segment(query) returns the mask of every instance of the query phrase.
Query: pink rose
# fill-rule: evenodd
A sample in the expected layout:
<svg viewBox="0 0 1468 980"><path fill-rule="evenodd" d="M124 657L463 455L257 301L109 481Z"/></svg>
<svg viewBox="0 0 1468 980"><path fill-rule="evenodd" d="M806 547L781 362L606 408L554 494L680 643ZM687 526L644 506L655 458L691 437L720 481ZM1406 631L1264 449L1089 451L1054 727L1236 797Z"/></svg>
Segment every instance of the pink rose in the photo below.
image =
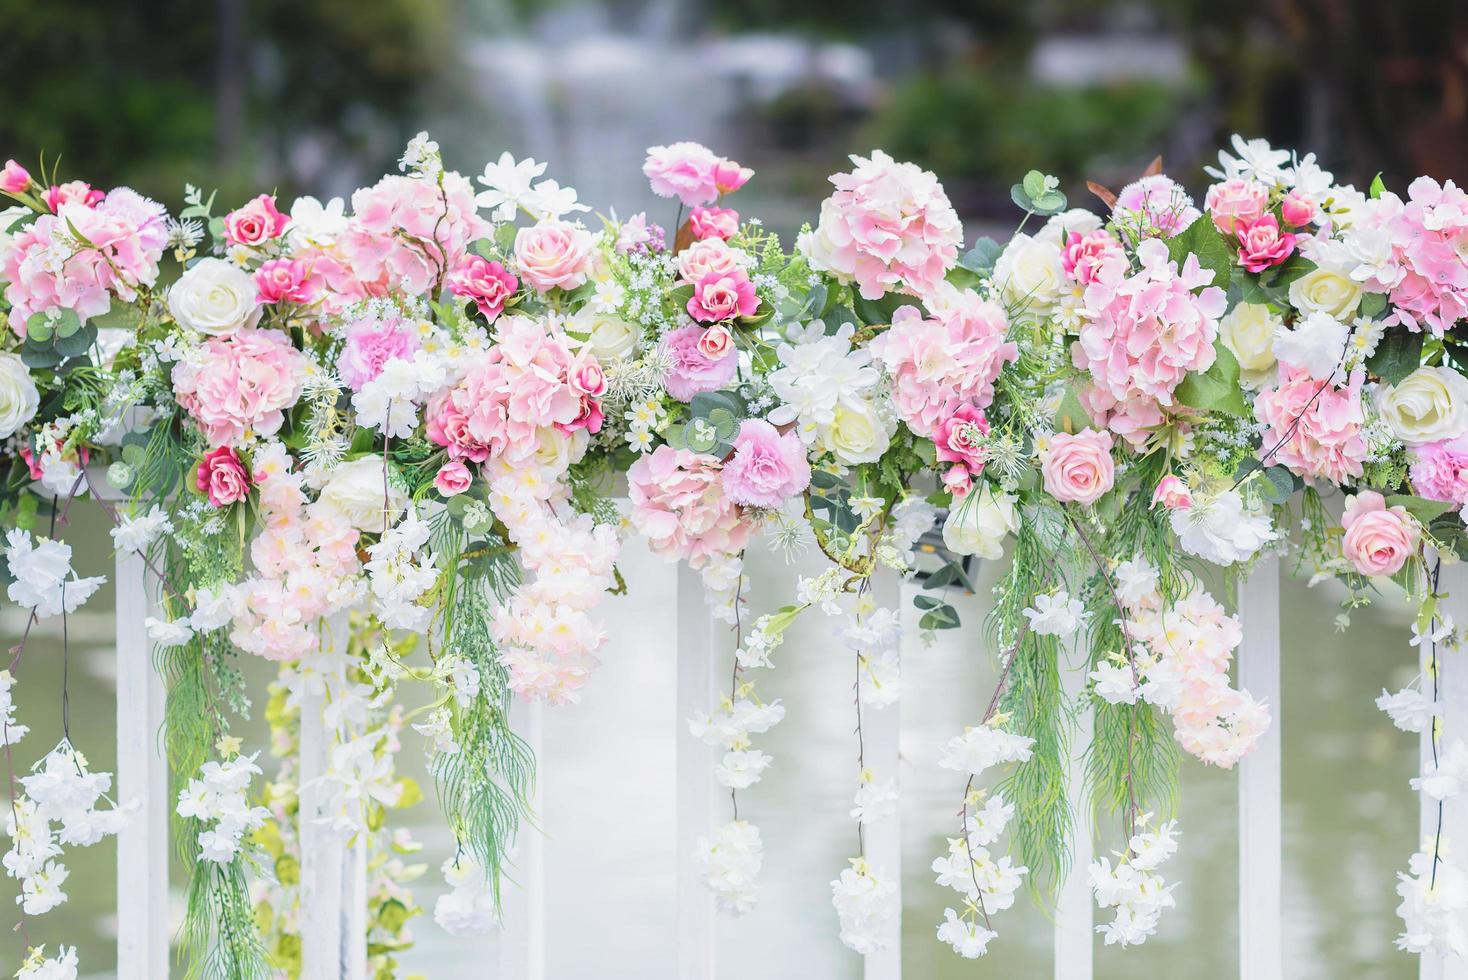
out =
<svg viewBox="0 0 1468 980"><path fill-rule="evenodd" d="M983 411L972 403L960 407L937 425L933 435L938 461L957 463L970 475L977 475L983 472L985 462L983 441L991 429Z"/></svg>
<svg viewBox="0 0 1468 980"><path fill-rule="evenodd" d="M1410 470L1413 491L1419 496L1460 506L1468 502L1468 436L1461 436L1454 439L1434 442L1415 447L1412 451L1413 459Z"/></svg>
<svg viewBox="0 0 1468 980"><path fill-rule="evenodd" d="M43 197L52 212L59 212L62 206L72 203L80 204L88 208L96 208L105 198L105 191L92 188L90 184L79 180L74 180L62 184L49 186Z"/></svg>
<svg viewBox="0 0 1468 980"><path fill-rule="evenodd" d="M1347 500L1342 520L1345 531L1342 543L1343 553L1361 574L1368 576L1391 575L1399 571L1417 548L1421 532L1420 526L1402 506L1387 507L1383 495L1374 491L1363 490Z"/></svg>
<svg viewBox="0 0 1468 980"><path fill-rule="evenodd" d="M679 276L684 282L696 284L710 275L730 275L743 271L742 256L720 239L710 238L695 242L678 254L677 259Z"/></svg>
<svg viewBox="0 0 1468 980"><path fill-rule="evenodd" d="M195 488L206 494L211 507L220 508L248 497L250 482L249 474L233 449L227 446L220 446L205 455L197 466L195 474Z"/></svg>
<svg viewBox="0 0 1468 980"><path fill-rule="evenodd" d="M1177 475L1169 474L1162 478L1154 492L1151 505L1154 508L1160 504L1167 510L1181 510L1190 508L1192 504L1191 492L1187 485Z"/></svg>
<svg viewBox="0 0 1468 980"><path fill-rule="evenodd" d="M585 228L557 219L545 219L533 226L520 229L516 234L514 252L520 275L539 292L544 293L553 288L574 289L585 282L589 270L593 237Z"/></svg>
<svg viewBox="0 0 1468 980"><path fill-rule="evenodd" d="M1292 190L1281 200L1281 212L1284 222L1289 226L1302 227L1311 223L1314 219L1316 212L1316 205L1314 201L1297 190Z"/></svg>
<svg viewBox="0 0 1468 980"><path fill-rule="evenodd" d="M752 283L741 269L730 275L711 273L696 284L694 294L687 303L687 309L691 317L699 322L710 323L741 317L752 317L758 309L759 300Z"/></svg>
<svg viewBox="0 0 1468 980"><path fill-rule="evenodd" d="M347 326L346 342L337 360L337 367L342 379L352 391L356 392L379 375L387 362L394 359L410 359L419 346L418 333L395 321L384 321L368 318L353 322Z"/></svg>
<svg viewBox="0 0 1468 980"><path fill-rule="evenodd" d="M289 222L289 217L279 212L273 195L261 194L240 208L228 213L224 219L226 238L234 243L253 247L257 247L283 234Z"/></svg>
<svg viewBox="0 0 1468 980"><path fill-rule="evenodd" d="M303 304L311 302L315 292L315 286L308 274L306 264L303 260L274 259L261 264L254 277L260 301L264 303L290 302Z"/></svg>
<svg viewBox="0 0 1468 980"><path fill-rule="evenodd" d="M1079 285L1088 285L1099 280L1104 269L1112 268L1124 274L1129 262L1121 243L1112 235L1103 229L1097 229L1083 235L1077 232L1071 232L1062 255L1062 267L1067 277Z"/></svg>
<svg viewBox="0 0 1468 980"><path fill-rule="evenodd" d="M10 159L6 161L3 169L0 173L0 190L10 194L21 194L29 187L31 180L29 172L14 160Z"/></svg>
<svg viewBox="0 0 1468 980"><path fill-rule="evenodd" d="M699 346L704 329L696 325L690 325L668 333L664 339L670 357L670 367L664 382L667 392L680 401L689 402L698 393L720 389L734 379L739 358L727 356L712 358L703 353Z"/></svg>
<svg viewBox="0 0 1468 980"><path fill-rule="evenodd" d="M794 432L781 433L769 422L758 419L745 419L733 444L733 455L723 466L722 481L725 494L736 503L752 507L773 508L806 489L810 482L811 472L804 445Z"/></svg>
<svg viewBox="0 0 1468 980"><path fill-rule="evenodd" d="M717 238L726 240L732 237L739 231L739 214L736 210L716 207L695 207L691 210L688 222L695 239Z"/></svg>
<svg viewBox="0 0 1468 980"><path fill-rule="evenodd" d="M943 472L942 477L944 488L950 492L954 498L962 498L972 489L972 476L966 466L960 463L956 463Z"/></svg>
<svg viewBox="0 0 1468 980"><path fill-rule="evenodd" d="M606 380L603 370L594 355L584 352L568 372L571 386L583 394L593 397L599 397L606 392Z"/></svg>
<svg viewBox="0 0 1468 980"><path fill-rule="evenodd" d="M1216 228L1224 234L1234 234L1241 225L1249 225L1264 215L1268 201L1268 189L1261 183L1240 178L1233 178L1211 186L1205 196L1205 206Z"/></svg>
<svg viewBox="0 0 1468 980"><path fill-rule="evenodd" d="M733 350L733 338L728 329L721 325L715 324L708 327L699 338L697 346L699 351L710 359L720 359Z"/></svg>
<svg viewBox="0 0 1468 980"><path fill-rule="evenodd" d="M1278 222L1273 214L1266 214L1249 223L1240 222L1236 228L1240 245L1238 253L1241 264L1250 272L1257 273L1284 262L1294 251L1297 239L1293 233L1281 233Z"/></svg>
<svg viewBox="0 0 1468 980"><path fill-rule="evenodd" d="M711 204L723 193L729 193L739 188L753 175L753 171L717 156L701 144L690 142L680 142L665 146L655 146L648 149L643 169L655 194L665 198L677 197L689 207Z"/></svg>
<svg viewBox="0 0 1468 980"><path fill-rule="evenodd" d="M1041 470L1045 490L1058 501L1092 504L1113 487L1114 467L1111 456L1112 438L1111 433L1085 429L1073 435L1061 432L1053 435L1042 455Z"/></svg>
<svg viewBox="0 0 1468 980"><path fill-rule="evenodd" d="M457 460L450 460L441 467L434 478L434 485L444 497L451 497L468 490L472 483L473 478L468 468L461 462Z"/></svg>
<svg viewBox="0 0 1468 980"><path fill-rule="evenodd" d="M480 312L491 322L502 313L506 303L520 285L518 279L506 270L500 262L487 260L477 255L470 255L465 257L447 279L448 290L455 295L472 298Z"/></svg>

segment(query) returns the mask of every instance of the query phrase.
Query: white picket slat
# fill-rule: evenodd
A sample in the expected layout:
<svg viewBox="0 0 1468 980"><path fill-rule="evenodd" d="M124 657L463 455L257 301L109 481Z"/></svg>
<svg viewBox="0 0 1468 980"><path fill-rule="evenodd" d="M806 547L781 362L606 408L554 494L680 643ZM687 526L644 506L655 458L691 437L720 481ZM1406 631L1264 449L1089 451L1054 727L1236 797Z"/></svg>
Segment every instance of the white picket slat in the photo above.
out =
<svg viewBox="0 0 1468 980"><path fill-rule="evenodd" d="M714 706L718 688L715 665L719 652L733 643L727 627L712 618L704 600L700 574L681 562L677 570L676 601L676 700L674 717L676 801L674 845L676 849L677 955L679 980L713 980L715 974L716 909L713 895L699 879L693 861L697 839L731 818L718 799L714 750L692 735L686 721L696 711L709 712Z"/></svg>
<svg viewBox="0 0 1468 980"><path fill-rule="evenodd" d="M1443 710L1439 740L1440 752L1455 739L1468 739L1468 646L1455 650L1438 643L1438 698ZM1468 564L1443 562L1437 588L1448 595L1441 607L1461 629L1468 627ZM1468 800L1458 797L1446 800L1443 806L1443 837L1449 853L1458 856L1468 852ZM1420 977L1424 980L1468 980L1468 958L1425 955L1420 956ZM1422 838L1429 840L1436 830L1438 810L1435 802L1421 794L1420 827ZM1431 728L1421 735L1421 757L1425 765L1432 759ZM1431 694L1434 679L1429 675L1423 678L1424 690ZM1423 665L1425 670L1430 652L1423 643Z"/></svg>
<svg viewBox="0 0 1468 980"><path fill-rule="evenodd" d="M524 741L535 757L536 777L530 793L531 821L521 825L510 856L509 880L502 881L502 905L498 945L499 979L504 980L546 980L546 939L547 935L544 815L544 787L548 774L548 761L544 751L544 705L539 701L528 703L515 694L510 714L512 728Z"/></svg>
<svg viewBox="0 0 1468 980"><path fill-rule="evenodd" d="M1076 713L1072 730L1066 776L1073 823L1070 869L1057 891L1053 934L1054 980L1091 980L1093 972L1094 905L1088 878L1088 867L1093 858L1090 811L1085 792L1085 753L1093 731L1093 710L1084 692L1089 671L1089 653L1084 633L1080 632L1061 646L1061 684L1068 701L1084 698L1085 702Z"/></svg>
<svg viewBox="0 0 1468 980"><path fill-rule="evenodd" d="M865 852L869 863L898 889L893 901L899 911L889 945L882 950L864 957L863 980L900 980L902 972L901 916L902 900L901 805L899 801L898 811L891 816L868 825L864 831ZM862 707L862 724L865 763L878 781L894 780L900 790L900 750L901 700L881 708ZM872 577L872 596L879 608L903 610L902 581L896 572L880 565Z"/></svg>
<svg viewBox="0 0 1468 980"><path fill-rule="evenodd" d="M1238 589L1238 611L1242 627L1242 640L1238 655L1238 686L1269 706L1272 717L1269 728L1239 765L1239 941L1240 975L1251 980L1281 980L1283 973L1282 940L1282 810L1281 787L1280 564L1277 556L1262 560Z"/></svg>
<svg viewBox="0 0 1468 980"><path fill-rule="evenodd" d="M322 821L333 805L335 790L322 778L328 771L332 737L322 717L327 699L309 683L303 692L300 709L299 824L301 863L300 923L302 950L302 980L366 980L366 912L365 835L358 834L350 838ZM321 625L321 651L334 651L347 642L347 626L344 615L326 619ZM340 665L329 669L340 672Z"/></svg>
<svg viewBox="0 0 1468 980"><path fill-rule="evenodd" d="M170 806L167 762L160 742L166 695L162 679L152 663L152 647L145 625L146 617L157 614L158 584L146 570L144 559L135 553L118 554L115 564L115 616L117 659L117 795L120 802L138 805L117 836L117 965L119 977L168 978L169 960L168 886ZM94 484L100 491L104 485L100 480Z"/></svg>

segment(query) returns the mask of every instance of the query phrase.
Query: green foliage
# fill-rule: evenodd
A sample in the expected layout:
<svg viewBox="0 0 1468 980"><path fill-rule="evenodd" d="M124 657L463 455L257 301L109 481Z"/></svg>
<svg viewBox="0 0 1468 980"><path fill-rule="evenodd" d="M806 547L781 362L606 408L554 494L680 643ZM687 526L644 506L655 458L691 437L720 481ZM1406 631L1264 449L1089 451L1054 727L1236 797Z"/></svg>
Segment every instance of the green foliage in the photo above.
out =
<svg viewBox="0 0 1468 980"><path fill-rule="evenodd" d="M1366 363L1368 369L1389 384L1398 384L1420 366L1425 334L1399 325L1390 329L1380 340L1375 351Z"/></svg>
<svg viewBox="0 0 1468 980"><path fill-rule="evenodd" d="M1240 382L1240 367L1233 353L1222 343L1215 348L1215 361L1205 372L1190 371L1176 390L1176 396L1180 402L1191 407L1207 410L1226 412L1233 415L1246 417L1250 414L1248 406L1244 399Z"/></svg>
<svg viewBox="0 0 1468 980"><path fill-rule="evenodd" d="M1232 277L1235 258L1233 249L1228 245L1211 221L1200 219L1194 221L1182 232L1166 240L1169 257L1181 269L1190 255L1195 256L1201 268L1213 271L1214 279L1210 285L1224 290L1228 290Z"/></svg>

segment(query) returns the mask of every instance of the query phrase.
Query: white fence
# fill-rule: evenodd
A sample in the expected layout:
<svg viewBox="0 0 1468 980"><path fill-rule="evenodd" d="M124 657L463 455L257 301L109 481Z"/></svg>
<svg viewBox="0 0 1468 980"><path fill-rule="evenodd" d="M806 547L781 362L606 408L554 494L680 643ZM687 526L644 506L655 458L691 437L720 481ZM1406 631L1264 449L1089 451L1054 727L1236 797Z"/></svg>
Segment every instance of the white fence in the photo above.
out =
<svg viewBox="0 0 1468 980"><path fill-rule="evenodd" d="M169 943L166 884L170 799L157 733L162 722L163 690L153 669L143 620L151 611L141 559L123 556L117 559L118 729L118 782L122 799L138 799L142 807L118 839L118 965L120 980L155 980L168 977ZM1281 740L1288 732L1280 697L1280 568L1269 561L1242 586L1238 599L1245 634L1238 665L1240 685L1269 703L1274 719L1270 731L1239 767L1240 976L1245 980L1282 980L1281 823ZM697 837L725 819L726 794L715 783L713 750L691 736L684 721L697 710L709 710L724 682L714 665L733 643L731 632L708 617L698 574L679 568L676 587L677 703L674 717L676 830L668 846L675 848L678 980L715 980L719 930L711 894L699 883L689 860ZM308 897L302 920L306 980L365 980L362 854L327 835L316 841L303 829L303 879ZM497 975L505 980L546 980L546 942L557 941L555 925L547 922L544 841L533 828L522 834L515 859L518 886L508 888ZM1092 901L1084 873L1092 843L1082 834L1069 877L1061 888L1054 924L1054 976L1059 980L1090 980L1094 942ZM868 715L865 733L868 762L879 773L897 775L900 705ZM1450 656L1439 678L1446 711L1446 737L1468 733L1468 667ZM878 822L868 829L867 848L876 865L897 870L901 861L901 818ZM308 703L302 713L301 772L303 783L325 763L322 721ZM1468 623L1468 565L1443 567L1447 609L1459 623ZM864 980L896 980L903 975L900 943L864 961ZM539 705L517 705L516 728L541 756L544 716ZM1422 960L1421 977L1437 980L1468 979L1468 961ZM1468 802L1448 803L1446 837L1468 843ZM890 576L876 582L877 599L887 605L908 604L911 587ZM1085 682L1079 656L1065 679L1072 693ZM1423 833L1430 833L1436 807L1422 811ZM1078 747L1072 786L1080 786Z"/></svg>

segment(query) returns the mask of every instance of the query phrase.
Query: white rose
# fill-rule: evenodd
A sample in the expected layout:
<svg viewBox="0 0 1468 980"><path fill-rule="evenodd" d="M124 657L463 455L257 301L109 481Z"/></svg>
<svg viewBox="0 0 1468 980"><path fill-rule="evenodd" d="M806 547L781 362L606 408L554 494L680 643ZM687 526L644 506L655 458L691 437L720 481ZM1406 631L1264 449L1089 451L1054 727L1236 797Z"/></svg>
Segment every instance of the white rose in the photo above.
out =
<svg viewBox="0 0 1468 980"><path fill-rule="evenodd" d="M1004 538L1019 529L1019 520L1014 504L1017 498L1013 495L1002 492L995 494L987 483L981 483L977 489L954 503L943 526L943 540L948 549L958 555L976 555L982 559L996 560L1002 557Z"/></svg>
<svg viewBox="0 0 1468 980"><path fill-rule="evenodd" d="M1341 320L1349 320L1361 301L1362 290L1359 285L1340 273L1321 266L1292 282L1288 290L1291 304L1305 313L1322 312Z"/></svg>
<svg viewBox="0 0 1468 980"><path fill-rule="evenodd" d="M212 257L203 259L186 271L168 291L168 307L175 320L183 326L205 334L218 335L231 333L243 327L252 327L259 321L262 311L255 282L249 274L227 261Z"/></svg>
<svg viewBox="0 0 1468 980"><path fill-rule="evenodd" d="M9 437L34 417L39 403L38 391L29 374L29 370L18 356L4 352L0 357L0 438Z"/></svg>
<svg viewBox="0 0 1468 980"><path fill-rule="evenodd" d="M580 313L568 327L569 332L581 339L583 344L588 347L600 363L607 364L633 356L637 349L642 331L639 325L611 315L598 315L587 310Z"/></svg>
<svg viewBox="0 0 1468 980"><path fill-rule="evenodd" d="M371 455L340 464L332 471L319 495L319 502L325 507L337 512L360 531L379 532L394 525L406 506L407 496L391 479L384 479L384 464L381 456Z"/></svg>
<svg viewBox="0 0 1468 980"><path fill-rule="evenodd" d="M823 444L840 462L847 465L877 461L887 450L894 427L887 424L874 407L868 402L853 404L839 401L834 410L831 424L825 428Z"/></svg>
<svg viewBox="0 0 1468 980"><path fill-rule="evenodd" d="M1406 445L1420 445L1440 440L1456 438L1468 431L1468 379L1451 369L1444 367L1421 367L1395 386L1382 385L1377 392L1377 408L1395 435Z"/></svg>
<svg viewBox="0 0 1468 980"><path fill-rule="evenodd" d="M999 286L1002 299L1010 309L1019 309L1036 316L1043 316L1053 309L1065 280L1060 248L1055 243L1023 234L1017 234L1009 242L996 263L993 279Z"/></svg>
<svg viewBox="0 0 1468 980"><path fill-rule="evenodd" d="M553 427L544 427L539 430L537 446L533 459L549 480L559 479L571 466L583 459L590 437L584 428L569 435Z"/></svg>
<svg viewBox="0 0 1468 980"><path fill-rule="evenodd" d="M1282 324L1282 319L1271 312L1267 306L1261 304L1239 303L1219 323L1219 338L1234 355L1241 368L1247 371L1263 371L1274 366L1276 359L1273 349L1276 332Z"/></svg>

